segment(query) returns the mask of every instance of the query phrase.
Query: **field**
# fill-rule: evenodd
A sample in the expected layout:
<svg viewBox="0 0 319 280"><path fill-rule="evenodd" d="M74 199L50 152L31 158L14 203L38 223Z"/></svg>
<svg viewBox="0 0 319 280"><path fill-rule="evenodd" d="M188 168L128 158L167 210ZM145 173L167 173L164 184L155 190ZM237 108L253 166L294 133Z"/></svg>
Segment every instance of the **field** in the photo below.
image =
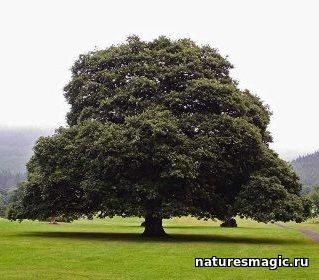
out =
<svg viewBox="0 0 319 280"><path fill-rule="evenodd" d="M287 223L287 226L297 229L301 229L310 230L319 234L319 224L318 219L310 219L306 222L298 224L294 223Z"/></svg>
<svg viewBox="0 0 319 280"><path fill-rule="evenodd" d="M188 218L168 220L164 222L166 232L170 234L170 238L162 239L156 239L144 238L139 235L143 229L139 225L142 220L137 218L124 219L120 218L101 220L81 220L69 224L63 223L52 225L46 223L27 221L20 223L0 219L0 279L136 279L270 279L319 279L319 244L300 234L297 230L282 228L272 224L265 225L245 220L239 220L239 228L220 228L216 222L206 222ZM299 257L308 257L311 265L307 268L279 268L273 271L266 268L194 268L194 257L275 257L279 255L290 258ZM298 225L288 224L293 227L306 228L319 232L319 224L311 223Z"/></svg>

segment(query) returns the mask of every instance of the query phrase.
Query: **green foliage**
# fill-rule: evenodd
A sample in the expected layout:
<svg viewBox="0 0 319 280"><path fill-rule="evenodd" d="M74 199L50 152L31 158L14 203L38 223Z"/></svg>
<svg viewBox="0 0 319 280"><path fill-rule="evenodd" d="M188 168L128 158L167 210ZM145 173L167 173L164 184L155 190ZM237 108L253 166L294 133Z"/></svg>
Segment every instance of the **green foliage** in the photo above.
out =
<svg viewBox="0 0 319 280"><path fill-rule="evenodd" d="M3 196L0 192L0 217L4 217L5 216L5 212L6 208Z"/></svg>
<svg viewBox="0 0 319 280"><path fill-rule="evenodd" d="M307 194L307 197L311 200L312 204L312 213L314 217L315 217L319 216L319 185L314 185L316 186L313 186L311 191Z"/></svg>
<svg viewBox="0 0 319 280"><path fill-rule="evenodd" d="M24 183L20 183L16 186L5 190L0 190L0 217L6 217L8 213L8 209L11 208L12 205L15 205L15 207L20 207L21 203L22 196L21 193L22 188L20 187ZM20 194L19 196L20 200L18 200L18 194Z"/></svg>
<svg viewBox="0 0 319 280"><path fill-rule="evenodd" d="M11 219L17 219L21 220L24 218L21 216L23 212L24 214L24 210L22 202L24 198L25 194L25 187L26 183L25 182L21 182L14 188L7 191L6 192L6 208L5 212L6 214L6 218Z"/></svg>
<svg viewBox="0 0 319 280"><path fill-rule="evenodd" d="M84 215L90 217L96 214L101 217L124 216L154 217L160 219L186 215L206 219L217 218L223 220L238 214L265 222L273 220L302 220L307 216L308 202L299 197L300 187L297 177L288 165L269 149L268 144L271 140L267 127L270 119L270 111L258 98L247 91L241 91L229 76L231 64L216 51L208 46L199 46L187 39L172 41L162 36L151 42L145 42L136 37L130 37L125 44L81 55L72 68L72 79L65 89L65 96L71 108L67 116L69 127L60 129L51 137L41 137L34 148L34 155L28 164L28 181L22 188L23 197L10 218L45 219L49 217L65 215L74 218ZM259 204L270 204L265 207Z"/></svg>
<svg viewBox="0 0 319 280"><path fill-rule="evenodd" d="M238 212L245 217L250 217L258 221L265 222L270 220L275 221L288 221L293 220L300 222L309 215L310 206L306 200L304 204L300 204L300 197L295 194L289 193L280 182L277 177L268 177L256 176L251 178L248 184L244 186L239 195L237 200L238 206ZM285 200L285 204L281 202ZM304 207L307 205L308 208ZM254 203L250 202L254 201Z"/></svg>

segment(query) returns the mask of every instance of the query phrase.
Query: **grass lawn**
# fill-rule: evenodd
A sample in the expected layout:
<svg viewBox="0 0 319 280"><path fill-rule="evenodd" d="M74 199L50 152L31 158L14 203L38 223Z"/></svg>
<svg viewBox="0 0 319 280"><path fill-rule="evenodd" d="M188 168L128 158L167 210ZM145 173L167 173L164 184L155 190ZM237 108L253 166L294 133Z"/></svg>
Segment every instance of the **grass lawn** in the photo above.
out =
<svg viewBox="0 0 319 280"><path fill-rule="evenodd" d="M50 225L45 223L26 221L19 223L0 219L0 279L151 279L257 279L319 279L319 244L305 237L293 229L284 229L271 224L266 225L240 219L238 228L220 228L217 223L200 221L190 218L173 219L164 222L167 231L172 237L165 239L155 239L143 238L139 235L143 230L139 225L142 220L137 218L124 219L120 218L90 221L82 220L67 224ZM298 257L310 257L310 268L279 268L273 271L266 268L194 268L194 257L277 257L279 254L289 258ZM319 228L319 224L314 225Z"/></svg>
<svg viewBox="0 0 319 280"><path fill-rule="evenodd" d="M309 220L303 223L298 224L294 223L287 223L288 226L298 229L304 229L313 231L319 234L319 219L317 218L312 218L314 219L309 219Z"/></svg>

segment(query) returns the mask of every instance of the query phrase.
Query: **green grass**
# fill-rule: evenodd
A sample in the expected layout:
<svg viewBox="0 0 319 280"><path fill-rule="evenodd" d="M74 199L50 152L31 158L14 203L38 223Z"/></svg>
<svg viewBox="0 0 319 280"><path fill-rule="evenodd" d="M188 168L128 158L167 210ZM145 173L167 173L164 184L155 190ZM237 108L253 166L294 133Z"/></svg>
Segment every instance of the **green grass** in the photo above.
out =
<svg viewBox="0 0 319 280"><path fill-rule="evenodd" d="M313 218L306 221L307 222L299 223L287 223L287 226L289 226L296 229L304 229L313 231L319 234L319 219L317 218Z"/></svg>
<svg viewBox="0 0 319 280"><path fill-rule="evenodd" d="M259 224L251 221L239 221L239 228L220 228L217 223L200 221L190 218L174 219L165 222L166 232L170 234L170 238L161 239L144 238L139 235L143 230L139 225L142 220L137 218L124 219L116 218L112 219L88 221L82 220L67 224L50 225L45 223L26 221L19 223L0 219L0 279L177 279L310 279L319 279L319 244L305 237L293 229L285 229L272 225ZM310 268L280 268L272 271L267 268L194 268L194 257L276 257L280 254L288 258L299 257L310 257Z"/></svg>

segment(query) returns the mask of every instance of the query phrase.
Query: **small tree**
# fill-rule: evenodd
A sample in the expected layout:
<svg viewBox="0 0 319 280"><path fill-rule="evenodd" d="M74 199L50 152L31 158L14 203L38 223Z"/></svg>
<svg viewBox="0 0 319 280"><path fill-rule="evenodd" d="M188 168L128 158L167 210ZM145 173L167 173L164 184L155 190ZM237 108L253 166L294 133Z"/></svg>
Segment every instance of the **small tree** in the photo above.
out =
<svg viewBox="0 0 319 280"><path fill-rule="evenodd" d="M101 217L111 217L115 215L145 217L145 236L160 236L165 234L162 225L162 219L176 216L191 215L198 218L227 220L238 214L265 222L273 220L287 221L292 220L300 221L309 215L308 202L299 196L301 187L295 174L288 165L269 149L270 135L267 129L270 117L269 108L248 91L241 91L229 74L232 65L214 49L208 46L199 46L187 39L174 41L161 37L151 42L145 42L134 36L128 38L127 43L79 56L72 69L72 79L65 89L65 96L70 105L70 111L67 116L69 127L59 129L54 136L39 139L34 149L34 155L28 164L28 180L24 189L19 216L33 219L64 215L73 217L97 215Z"/></svg>
<svg viewBox="0 0 319 280"><path fill-rule="evenodd" d="M3 200L3 198L0 192L0 217L4 217L5 216L5 212L6 208L5 204Z"/></svg>
<svg viewBox="0 0 319 280"><path fill-rule="evenodd" d="M312 214L315 218L316 217L319 215L319 185L314 185L316 186L313 186L311 191L310 192L307 196L311 201L312 203Z"/></svg>

